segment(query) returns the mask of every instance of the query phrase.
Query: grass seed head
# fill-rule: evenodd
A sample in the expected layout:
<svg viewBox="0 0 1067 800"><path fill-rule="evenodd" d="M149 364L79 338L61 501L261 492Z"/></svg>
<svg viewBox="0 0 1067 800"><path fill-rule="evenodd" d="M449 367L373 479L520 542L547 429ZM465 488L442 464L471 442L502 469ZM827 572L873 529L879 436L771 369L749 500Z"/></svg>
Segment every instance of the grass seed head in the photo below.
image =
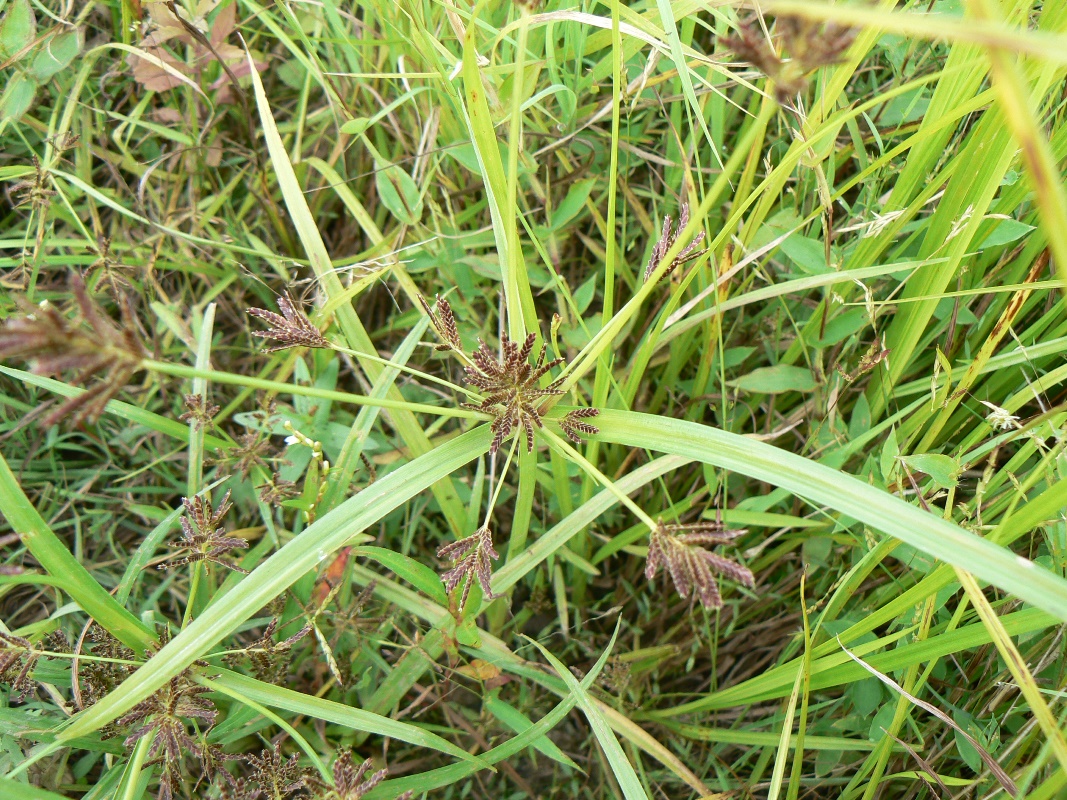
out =
<svg viewBox="0 0 1067 800"><path fill-rule="evenodd" d="M689 222L689 204L683 201L680 208L680 216L677 228L672 228L672 219L668 214L664 218L660 237L653 246L652 252L644 273L644 280L647 281L662 263L667 253ZM706 235L702 229L694 237L675 257L662 275L660 281L675 271L678 267L703 255L708 250L699 247Z"/></svg>
<svg viewBox="0 0 1067 800"><path fill-rule="evenodd" d="M229 537L219 523L231 507L229 500L231 492L227 491L217 509L213 510L210 500L200 495L182 500L186 513L181 519L182 539L171 543L171 547L191 550L190 555L160 565L158 569L168 569L201 561L211 562L246 575L247 571L221 556L231 550L248 546L246 540L238 537Z"/></svg>
<svg viewBox="0 0 1067 800"><path fill-rule="evenodd" d="M269 353L300 346L312 348L330 349L332 345L299 307L291 296L283 295L278 298L278 306L282 315L260 308L251 308L247 310L248 314L265 322L268 326L268 330L252 331L253 335L264 338L276 340L277 344L272 344L264 348L264 352Z"/></svg>
<svg viewBox="0 0 1067 800"><path fill-rule="evenodd" d="M458 607L461 614L466 603L473 580L477 580L482 589L483 597L487 600L495 599L498 595L494 594L491 589L492 562L498 559L499 555L493 546L491 530L487 527L482 527L473 534L464 538L444 545L437 550L438 558L447 559L453 562L452 568L443 573L441 577L447 592L451 593L460 583L465 583Z"/></svg>
<svg viewBox="0 0 1067 800"><path fill-rule="evenodd" d="M462 345L453 312L447 300L439 297L436 298L435 305L431 308L425 299L420 294L419 301L430 320L431 324L441 341L439 344L434 345L434 349L440 351L453 351L462 352Z"/></svg>
<svg viewBox="0 0 1067 800"><path fill-rule="evenodd" d="M542 388L539 380L552 369L564 362L561 357L545 363L546 348L544 344L535 363L531 364L529 360L537 334L530 333L521 345L510 340L506 334L501 339L502 356L498 358L484 341L479 340L479 347L471 354L471 364L464 368L466 382L486 396L480 404L465 404L466 407L491 414L494 418L490 428L494 435L490 448L491 453L496 453L503 441L515 430L521 427L525 433L528 453L534 449L534 429L543 427L543 411L539 403L542 397L562 395L559 379Z"/></svg>
<svg viewBox="0 0 1067 800"><path fill-rule="evenodd" d="M582 421L598 416L600 412L594 408L580 408L568 412L559 422L561 429L576 444L582 443L581 434L595 435L601 432L597 426Z"/></svg>
<svg viewBox="0 0 1067 800"><path fill-rule="evenodd" d="M179 416L179 420L185 422L193 424L197 431L207 428L213 428L213 417L221 410L219 406L206 401L201 394L185 394L184 401L186 412Z"/></svg>
<svg viewBox="0 0 1067 800"><path fill-rule="evenodd" d="M704 546L727 543L747 532L743 529L727 530L719 523L698 523L686 525L666 525L661 522L652 530L645 574L649 581L654 578L660 566L664 565L681 597L692 596L699 598L706 609L718 609L723 605L715 574L721 575L749 587L755 586L754 576L747 568L729 559L705 549Z"/></svg>
<svg viewBox="0 0 1067 800"><path fill-rule="evenodd" d="M47 301L36 307L24 303L25 315L8 318L0 329L0 359L19 358L31 361L33 374L52 376L73 372L72 383L86 385L94 376L100 379L84 392L67 400L41 420L45 428L68 418L73 426L98 418L107 404L129 381L140 368L146 352L137 333L136 324L128 298L124 296L119 304L121 325L104 315L90 296L80 276L73 274L69 281L77 312L71 321Z"/></svg>

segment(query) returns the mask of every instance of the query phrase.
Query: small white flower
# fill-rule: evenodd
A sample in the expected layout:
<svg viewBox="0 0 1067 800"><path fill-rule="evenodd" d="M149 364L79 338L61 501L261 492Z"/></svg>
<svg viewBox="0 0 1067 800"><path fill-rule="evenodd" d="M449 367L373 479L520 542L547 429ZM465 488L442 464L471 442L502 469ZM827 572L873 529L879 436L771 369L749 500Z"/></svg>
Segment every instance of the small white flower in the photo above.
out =
<svg viewBox="0 0 1067 800"><path fill-rule="evenodd" d="M985 420L996 430L1007 430L1020 427L1018 422L1019 417L1011 414L1005 409L994 404L984 401L979 401L984 405L991 410Z"/></svg>
<svg viewBox="0 0 1067 800"><path fill-rule="evenodd" d="M294 435L290 435L284 440L286 445L292 445L300 443L300 438Z"/></svg>

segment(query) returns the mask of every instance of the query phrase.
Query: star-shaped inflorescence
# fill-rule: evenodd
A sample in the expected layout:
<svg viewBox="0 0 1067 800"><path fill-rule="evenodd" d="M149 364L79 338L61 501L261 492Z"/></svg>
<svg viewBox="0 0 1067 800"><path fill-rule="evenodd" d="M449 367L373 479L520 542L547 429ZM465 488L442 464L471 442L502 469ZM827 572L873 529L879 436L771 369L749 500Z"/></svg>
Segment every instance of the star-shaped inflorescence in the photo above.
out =
<svg viewBox="0 0 1067 800"><path fill-rule="evenodd" d="M705 545L726 544L747 532L743 529L727 529L719 522L697 523L686 525L666 525L661 522L652 530L645 574L649 580L653 579L661 565L665 566L681 596L686 597L692 594L698 597L705 608L713 609L721 608L723 604L715 575L719 574L749 587L755 586L754 575L747 568L725 557L704 549Z"/></svg>
<svg viewBox="0 0 1067 800"><path fill-rule="evenodd" d="M188 549L191 553L183 558L160 565L159 569L167 569L201 561L208 561L239 572L247 574L247 571L220 556L233 549L246 547L247 543L243 538L226 536L224 528L219 524L231 507L229 500L230 492L227 491L217 509L213 511L210 500L200 496L182 499L187 514L181 518L182 539L169 544L173 547Z"/></svg>
<svg viewBox="0 0 1067 800"><path fill-rule="evenodd" d="M272 352L298 346L331 349L331 344L290 297L282 295L277 300L282 315L260 308L250 308L246 313L264 321L268 326L268 330L252 331L253 335L274 340L278 343L264 348L264 352Z"/></svg>
<svg viewBox="0 0 1067 800"><path fill-rule="evenodd" d="M473 534L462 539L444 545L438 549L437 554L439 558L451 560L453 564L452 568L442 574L441 578L447 591L451 592L462 582L466 581L460 600L459 609L462 613L474 579L479 582L485 599L490 600L497 597L491 590L492 561L498 559L499 555L493 547L491 530L487 527L482 527Z"/></svg>
<svg viewBox="0 0 1067 800"><path fill-rule="evenodd" d="M531 364L529 360L537 334L530 333L521 346L504 335L501 344L502 355L499 359L482 340L471 356L472 365L465 367L466 382L487 396L480 404L467 404L472 408L492 414L494 418L491 428L494 435L490 450L495 453L506 438L520 426L524 429L528 452L534 448L534 429L543 427L543 411L537 403L543 397L564 394L559 387L561 380L554 381L542 389L539 385L540 379L564 360L560 357L545 364L546 349L543 345L536 363Z"/></svg>

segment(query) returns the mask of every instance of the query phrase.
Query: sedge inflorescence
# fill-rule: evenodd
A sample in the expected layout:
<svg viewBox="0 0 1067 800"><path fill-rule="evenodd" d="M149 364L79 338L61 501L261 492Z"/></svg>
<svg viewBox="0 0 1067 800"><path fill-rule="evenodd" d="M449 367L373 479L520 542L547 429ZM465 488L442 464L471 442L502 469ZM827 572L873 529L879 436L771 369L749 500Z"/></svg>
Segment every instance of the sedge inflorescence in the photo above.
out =
<svg viewBox="0 0 1067 800"><path fill-rule="evenodd" d="M499 356L482 339L469 356L464 352L453 312L447 300L438 297L433 307L420 297L423 308L441 341L434 349L454 352L464 363L465 382L484 396L480 403L463 403L465 407L492 415L491 430L494 436L489 450L495 454L502 444L512 433L521 429L524 433L528 452L533 452L535 430L543 427L545 409L542 404L543 398L563 395L563 378L559 377L542 387L541 380L564 361L561 356L546 362L547 345L543 344L536 359L531 363L537 334L529 333L521 344L502 334ZM585 421L600 413L595 409L579 409L566 415L560 423L562 429L573 441L580 442L579 434L597 434L599 429Z"/></svg>
<svg viewBox="0 0 1067 800"><path fill-rule="evenodd" d="M650 544L647 557L646 578L652 580L662 565L669 574L680 596L698 598L706 609L720 609L723 604L716 578L718 574L748 587L754 586L755 580L751 571L740 564L705 548L707 546L729 543L748 531L744 529L727 529L719 522L696 523L685 525L658 523L651 533Z"/></svg>

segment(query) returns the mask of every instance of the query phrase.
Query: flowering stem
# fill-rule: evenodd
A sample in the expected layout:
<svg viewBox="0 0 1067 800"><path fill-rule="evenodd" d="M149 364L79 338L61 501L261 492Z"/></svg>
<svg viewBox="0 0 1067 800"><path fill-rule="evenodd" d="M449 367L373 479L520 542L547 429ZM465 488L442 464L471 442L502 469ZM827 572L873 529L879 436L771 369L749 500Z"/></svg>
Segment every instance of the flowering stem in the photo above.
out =
<svg viewBox="0 0 1067 800"><path fill-rule="evenodd" d="M546 428L542 428L541 433L560 451L614 495L638 517L651 531L657 527L657 523L608 478L566 441Z"/></svg>
<svg viewBox="0 0 1067 800"><path fill-rule="evenodd" d="M360 359L364 359L387 366L417 377L423 380L437 384L465 394L469 397L480 399L480 395L471 390L417 369L405 366L383 358L337 345L331 344L332 349L338 352L344 353Z"/></svg>
<svg viewBox="0 0 1067 800"><path fill-rule="evenodd" d="M493 510L504 482L504 478L506 475L516 449L519 438L518 431L512 440L512 445L509 451L502 470L499 476L496 480L496 485L494 488L493 495L487 508L486 515L482 527L488 527Z"/></svg>
<svg viewBox="0 0 1067 800"><path fill-rule="evenodd" d="M274 381L212 370L202 370L182 365L146 359L141 364L146 369L161 374L188 378L205 377L216 383L236 385L283 394L300 395L356 405L405 410L414 413L424 413L442 416L482 420L491 419L490 415L469 409L442 407L385 398L377 398L345 392Z"/></svg>

